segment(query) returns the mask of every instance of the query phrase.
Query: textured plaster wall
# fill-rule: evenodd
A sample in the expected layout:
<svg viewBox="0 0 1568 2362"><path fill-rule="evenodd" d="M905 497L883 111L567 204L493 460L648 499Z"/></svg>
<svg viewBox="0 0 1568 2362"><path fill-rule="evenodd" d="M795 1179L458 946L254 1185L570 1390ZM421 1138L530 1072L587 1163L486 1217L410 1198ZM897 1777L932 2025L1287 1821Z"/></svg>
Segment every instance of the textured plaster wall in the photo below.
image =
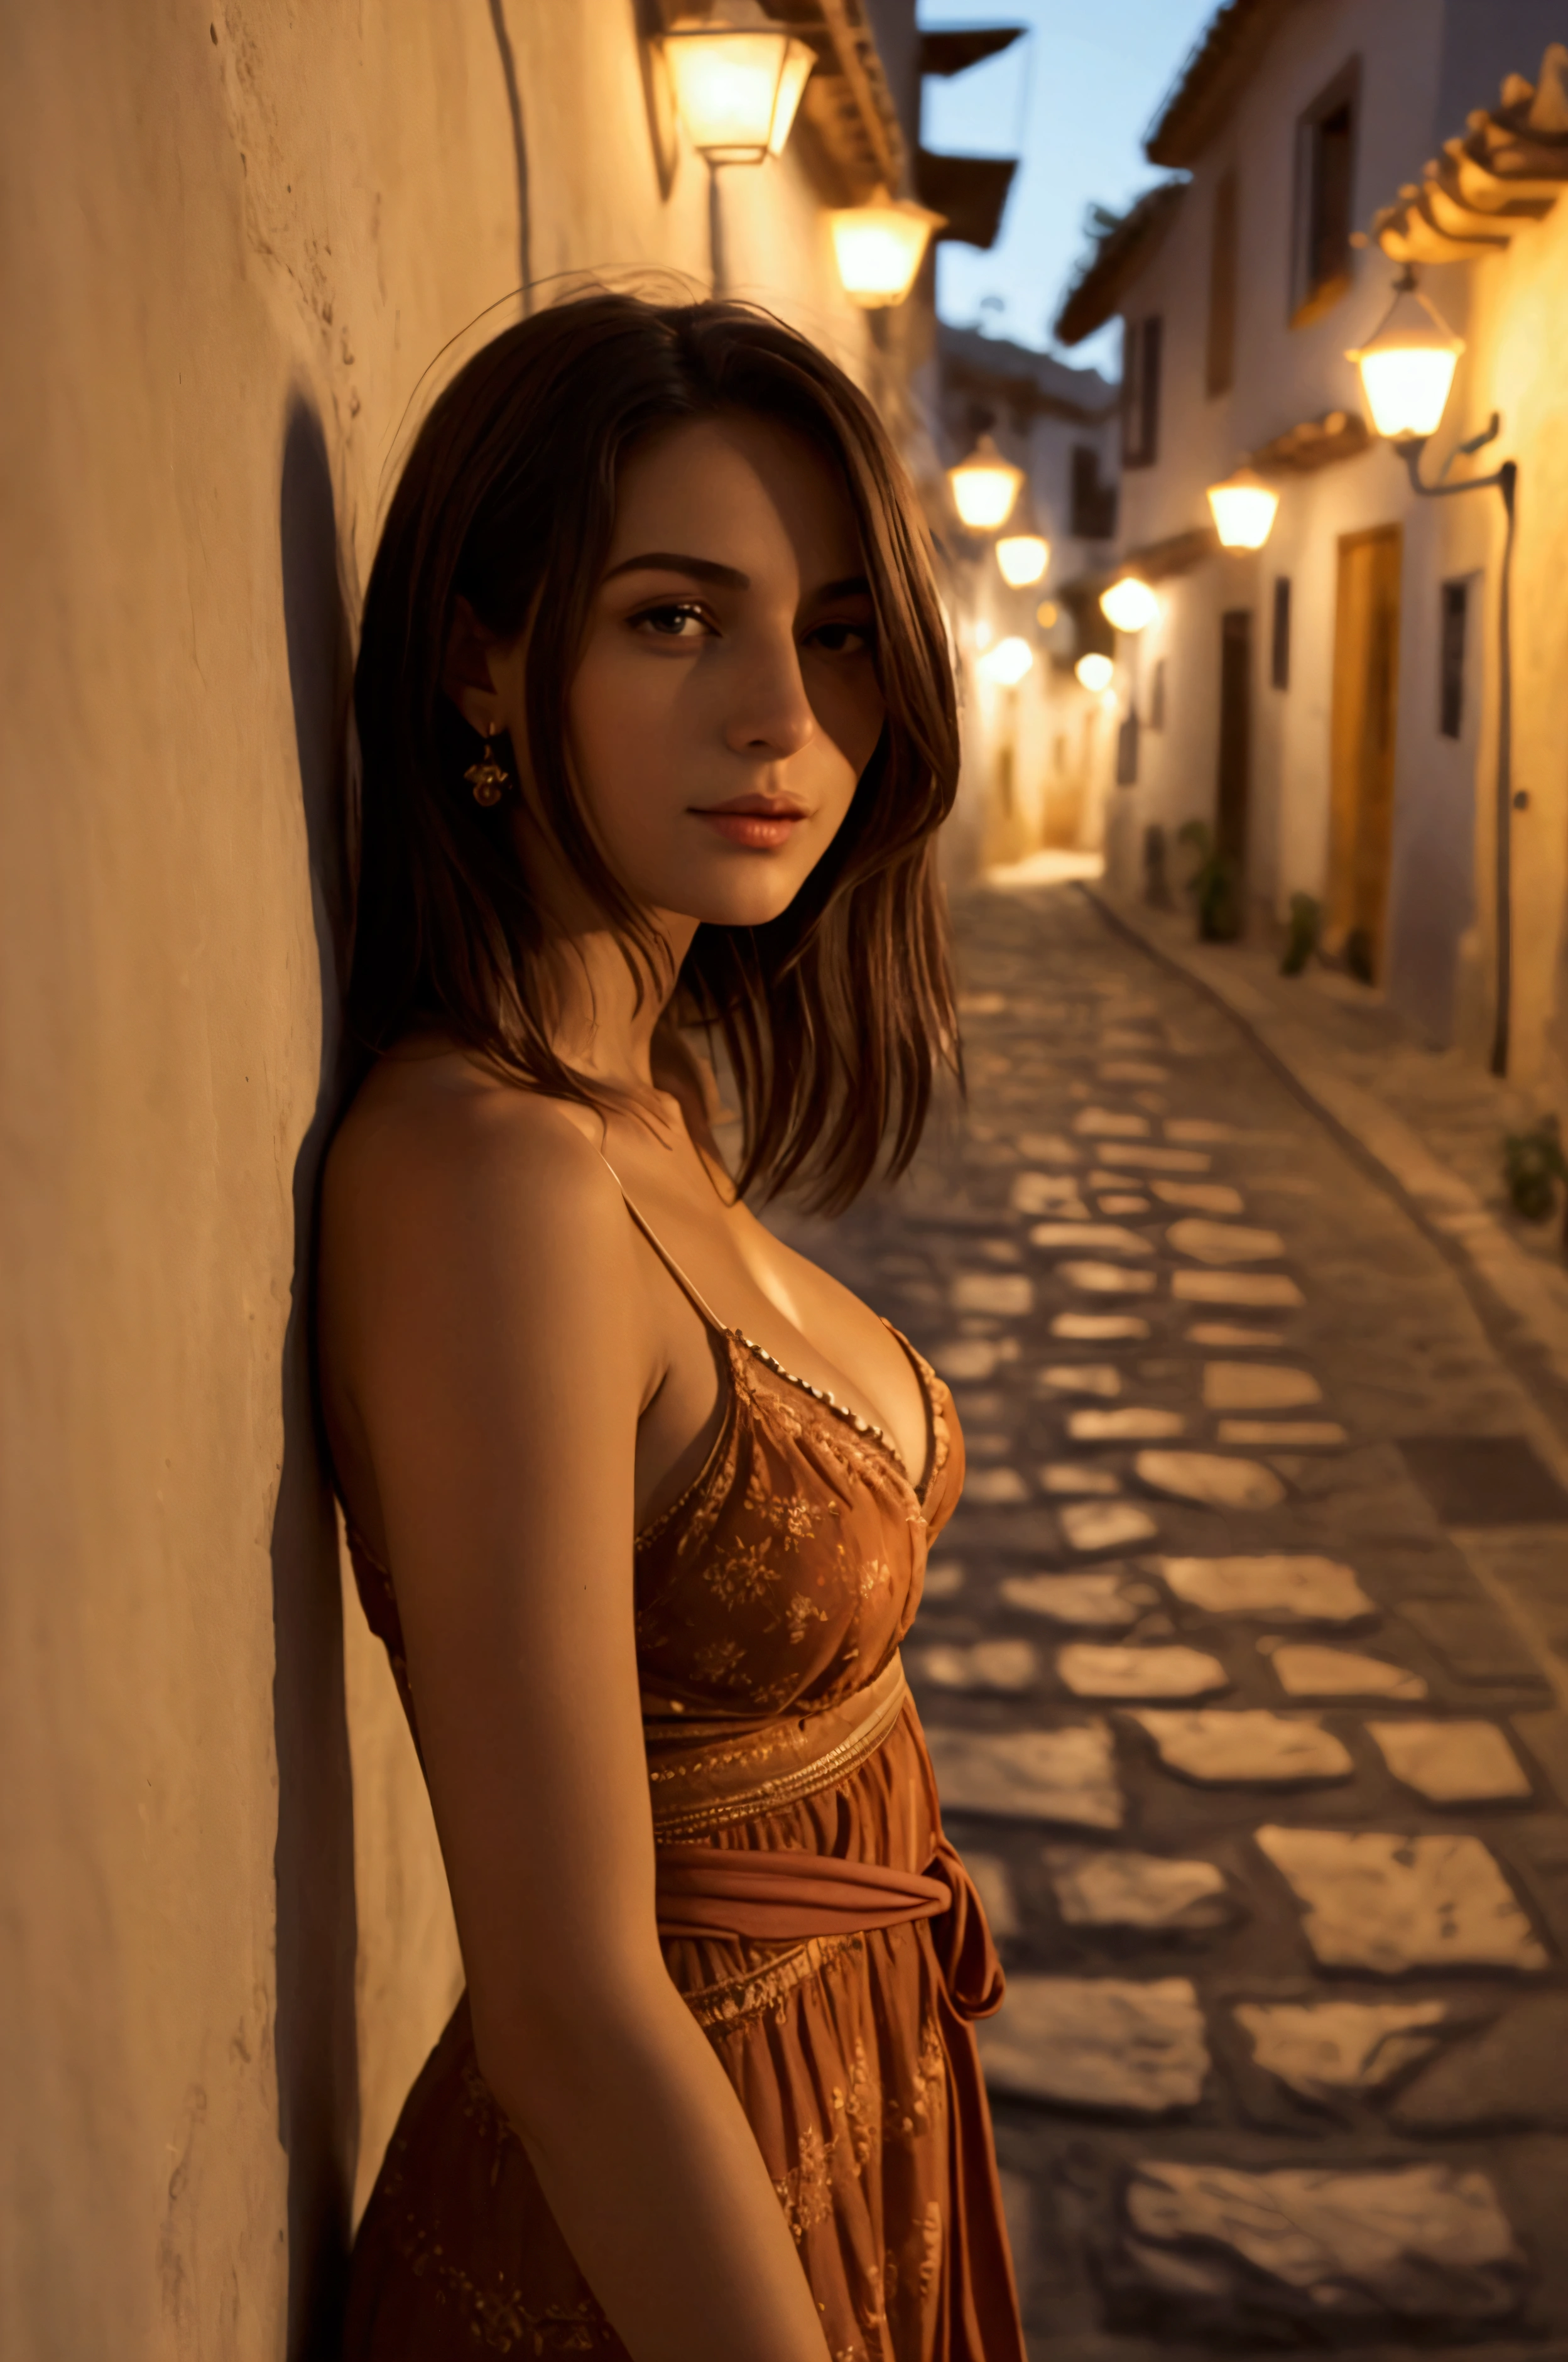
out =
<svg viewBox="0 0 1568 2362"><path fill-rule="evenodd" d="M0 2352L21 2362L247 2362L305 2350L348 2216L458 1979L430 1821L383 1664L342 1597L334 1517L312 1438L303 1308L312 1192L331 1099L344 895L338 733L358 584L369 561L386 463L428 363L525 277L658 263L707 281L708 178L662 113L628 0L58 0L8 12L0 103L0 270L5 298L0 858L0 1212L8 1275L0 1317L0 1767L6 1890L0 1923ZM756 291L826 326L864 375L871 348L826 281L812 161L792 152L744 192L746 270Z"/></svg>

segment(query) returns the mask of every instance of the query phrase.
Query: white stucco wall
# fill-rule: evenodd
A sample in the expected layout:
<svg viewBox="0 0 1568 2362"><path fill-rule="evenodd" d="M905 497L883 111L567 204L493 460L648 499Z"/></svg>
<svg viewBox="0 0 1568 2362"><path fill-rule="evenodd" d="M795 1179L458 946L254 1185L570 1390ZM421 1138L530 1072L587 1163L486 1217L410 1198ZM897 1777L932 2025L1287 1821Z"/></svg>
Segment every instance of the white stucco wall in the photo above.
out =
<svg viewBox="0 0 1568 2362"><path fill-rule="evenodd" d="M1395 824L1387 988L1397 1002L1434 1034L1484 1052L1490 1035L1496 607L1504 515L1495 493L1435 502L1414 499L1398 458L1375 443L1364 456L1309 475L1278 477L1281 503L1269 544L1254 557L1224 554L1160 585L1162 613L1138 654L1145 688L1157 656L1166 657L1166 730L1143 734L1139 786L1114 800L1120 883L1132 889L1143 824L1212 816L1218 754L1220 614L1231 605L1253 612L1253 729L1249 880L1253 893L1282 916L1293 890L1321 894L1329 859L1330 735L1338 543L1341 535L1395 522L1404 532ZM1128 317L1160 313L1165 337L1159 464L1122 476L1122 546L1132 549L1206 521L1205 486L1286 427L1337 408L1365 413L1357 375L1345 352L1373 330L1386 303L1394 268L1374 248L1353 257L1349 292L1316 323L1288 326L1294 127L1304 107L1353 52L1362 58L1362 116L1353 215L1364 224L1475 106L1494 104L1502 72L1536 72L1540 12L1527 0L1431 8L1418 0L1309 0L1287 12L1229 122L1198 162L1169 235L1127 298ZM1468 343L1428 467L1500 411L1503 435L1462 474L1514 456L1523 469L1515 583L1515 770L1531 802L1516 821L1514 1075L1549 1098L1564 1101L1562 909L1568 892L1562 607L1551 553L1562 548L1568 204L1518 235L1503 259L1422 270L1422 287ZM1241 193L1235 387L1216 399L1204 392L1211 217L1215 183L1234 169ZM1472 578L1465 726L1458 743L1438 733L1439 585L1456 576ZM1273 584L1282 575L1293 584L1290 688L1272 689L1268 667ZM1453 934L1468 878L1475 911L1454 956ZM1440 110L1462 85L1464 107L1452 122Z"/></svg>
<svg viewBox="0 0 1568 2362"><path fill-rule="evenodd" d="M62 0L10 13L0 105L5 342L4 791L0 793L0 1206L9 1279L0 1326L0 1772L7 1889L0 1926L0 2351L20 2362L248 2362L298 2350L347 2217L457 1986L458 1961L426 1808L380 1650L340 1605L337 1531L312 1434L303 1318L313 1187L331 1091L343 898L337 730L355 595L370 558L387 462L444 347L509 317L527 254L536 278L654 263L707 279L708 175L677 143L658 163L630 0L396 0L369 12L342 0L149 0L135 9ZM820 222L821 176L806 137L734 191L745 281L871 374L866 324L834 292Z"/></svg>

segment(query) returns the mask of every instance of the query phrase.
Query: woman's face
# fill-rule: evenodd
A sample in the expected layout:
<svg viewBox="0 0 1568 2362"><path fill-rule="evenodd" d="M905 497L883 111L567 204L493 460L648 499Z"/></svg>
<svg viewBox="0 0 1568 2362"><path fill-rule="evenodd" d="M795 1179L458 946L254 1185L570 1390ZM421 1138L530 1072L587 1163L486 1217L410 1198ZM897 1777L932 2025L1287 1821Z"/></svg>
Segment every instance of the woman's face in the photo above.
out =
<svg viewBox="0 0 1568 2362"><path fill-rule="evenodd" d="M884 708L874 660L874 615L854 514L834 469L800 436L742 414L666 429L633 454L621 471L614 536L592 607L583 656L569 693L569 727L573 767L610 866L635 900L649 908L719 925L757 925L785 910L839 829L882 729Z"/></svg>

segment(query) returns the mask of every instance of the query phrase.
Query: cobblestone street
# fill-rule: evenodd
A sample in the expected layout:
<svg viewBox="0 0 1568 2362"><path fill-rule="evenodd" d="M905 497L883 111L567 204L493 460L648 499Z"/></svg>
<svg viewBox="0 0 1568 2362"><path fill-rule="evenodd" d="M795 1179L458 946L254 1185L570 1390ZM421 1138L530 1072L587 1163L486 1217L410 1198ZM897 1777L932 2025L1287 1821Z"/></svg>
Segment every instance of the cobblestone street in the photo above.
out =
<svg viewBox="0 0 1568 2362"><path fill-rule="evenodd" d="M1568 2353L1568 1505L1563 1443L1494 1348L1458 1269L1206 995L1123 937L1075 889L977 895L959 912L969 1100L900 1187L835 1225L787 1227L911 1334L954 1385L969 1450L969 1480L906 1651L955 1836L980 1882L1010 1973L1009 2001L982 2035L1030 2332L1055 2362L1323 2344L1383 2356L1459 2340L1491 2356Z"/></svg>

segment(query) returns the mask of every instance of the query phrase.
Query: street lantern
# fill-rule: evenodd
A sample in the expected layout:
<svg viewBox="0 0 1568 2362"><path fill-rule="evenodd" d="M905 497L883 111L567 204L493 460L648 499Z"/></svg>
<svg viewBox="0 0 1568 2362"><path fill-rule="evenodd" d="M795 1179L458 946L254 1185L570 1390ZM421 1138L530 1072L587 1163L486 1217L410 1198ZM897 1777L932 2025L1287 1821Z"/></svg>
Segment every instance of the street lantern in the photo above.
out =
<svg viewBox="0 0 1568 2362"><path fill-rule="evenodd" d="M1118 579L1100 597L1101 611L1118 632L1128 635L1142 633L1159 613L1158 600L1150 585L1135 576L1126 575Z"/></svg>
<svg viewBox="0 0 1568 2362"><path fill-rule="evenodd" d="M902 303L911 291L933 232L944 225L946 217L911 200L894 200L881 188L865 204L831 211L829 217L839 275L848 296L864 309L889 308Z"/></svg>
<svg viewBox="0 0 1568 2362"><path fill-rule="evenodd" d="M983 679L1010 688L1017 686L1032 668L1034 661L1033 651L1027 641L1018 635L1003 638L977 661L977 670Z"/></svg>
<svg viewBox="0 0 1568 2362"><path fill-rule="evenodd" d="M1099 694L1109 689L1114 675L1114 666L1110 657L1097 652L1089 652L1079 657L1075 667L1075 675L1081 685L1092 694Z"/></svg>
<svg viewBox="0 0 1568 2362"><path fill-rule="evenodd" d="M664 51L673 83L677 105L695 147L713 163L756 164L782 152L816 56L809 45L765 17L754 0L726 0L723 15L715 18L677 20L664 38Z"/></svg>
<svg viewBox="0 0 1568 2362"><path fill-rule="evenodd" d="M1397 280L1389 310L1367 344L1346 354L1357 364L1375 425L1379 434L1397 442L1423 441L1437 430L1463 345L1418 288L1414 270L1408 266Z"/></svg>
<svg viewBox="0 0 1568 2362"><path fill-rule="evenodd" d="M996 556L1002 577L1010 587L1020 588L1037 583L1043 579L1050 562L1050 543L1043 536L1030 532L1003 537L996 545Z"/></svg>
<svg viewBox="0 0 1568 2362"><path fill-rule="evenodd" d="M1207 494L1220 541L1226 549L1258 550L1267 542L1279 503L1279 493L1253 470L1242 465L1222 481L1208 488Z"/></svg>
<svg viewBox="0 0 1568 2362"><path fill-rule="evenodd" d="M982 435L970 457L948 471L948 479L959 516L965 526L976 531L995 531L1005 524L1012 510L1023 480L1023 471L1002 457L989 434Z"/></svg>

